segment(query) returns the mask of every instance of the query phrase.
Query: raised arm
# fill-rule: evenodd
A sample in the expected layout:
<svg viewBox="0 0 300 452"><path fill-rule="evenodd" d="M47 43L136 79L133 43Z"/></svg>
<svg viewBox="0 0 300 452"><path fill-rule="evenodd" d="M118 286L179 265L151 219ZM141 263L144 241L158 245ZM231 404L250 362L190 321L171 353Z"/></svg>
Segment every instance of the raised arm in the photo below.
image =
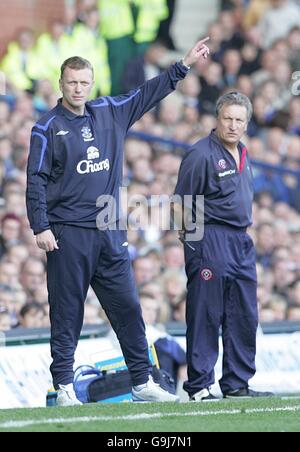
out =
<svg viewBox="0 0 300 452"><path fill-rule="evenodd" d="M206 59L209 54L209 49L205 44L209 38L207 37L196 44L185 56L181 61L173 65L160 75L148 81L140 87L128 93L128 94L115 97L108 97L107 100L111 105L115 119L119 124L127 130L148 111L155 107L159 102L176 89L177 83L187 75L188 71L193 64L200 59Z"/></svg>

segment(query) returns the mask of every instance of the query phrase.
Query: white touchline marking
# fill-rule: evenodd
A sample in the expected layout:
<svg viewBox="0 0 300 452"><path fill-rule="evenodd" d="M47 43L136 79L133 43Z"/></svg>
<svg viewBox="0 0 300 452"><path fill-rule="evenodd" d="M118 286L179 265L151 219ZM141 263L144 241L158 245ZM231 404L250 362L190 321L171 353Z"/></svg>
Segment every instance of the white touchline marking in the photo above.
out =
<svg viewBox="0 0 300 452"><path fill-rule="evenodd" d="M283 396L279 398L282 400L286 400L284 401L288 400L291 401L296 400L300 400L300 396Z"/></svg>
<svg viewBox="0 0 300 452"><path fill-rule="evenodd" d="M274 408L265 408L245 409L247 410L240 409L213 411L197 411L181 413L154 413L150 414L144 413L134 415L114 416L90 416L67 418L58 418L34 420L14 421L10 421L0 424L0 428L4 429L11 428L19 428L37 425L43 425L60 423L64 424L79 423L87 423L95 421L99 422L109 422L118 420L123 421L135 421L149 419L158 419L172 417L205 417L221 415L253 414L261 413L284 412L295 412L300 411L300 405L295 406L290 406Z"/></svg>

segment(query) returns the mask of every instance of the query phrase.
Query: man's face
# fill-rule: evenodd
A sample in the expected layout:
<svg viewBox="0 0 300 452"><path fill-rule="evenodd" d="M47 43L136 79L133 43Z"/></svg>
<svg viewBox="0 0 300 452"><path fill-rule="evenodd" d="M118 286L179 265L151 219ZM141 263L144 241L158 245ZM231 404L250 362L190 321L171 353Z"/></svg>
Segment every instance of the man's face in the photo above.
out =
<svg viewBox="0 0 300 452"><path fill-rule="evenodd" d="M89 98L92 89L94 84L93 73L91 69L87 68L79 70L75 70L67 67L64 72L62 79L60 81L60 88L62 92L64 101L66 102L67 106L69 106L76 110L82 108L85 104Z"/></svg>
<svg viewBox="0 0 300 452"><path fill-rule="evenodd" d="M135 262L134 267L134 272L137 284L139 285L150 281L153 279L154 275L153 265L151 260L147 258L143 258L145 259L140 259Z"/></svg>
<svg viewBox="0 0 300 452"><path fill-rule="evenodd" d="M23 287L29 291L34 291L40 287L43 283L45 275L45 271L44 270L43 265L37 262L38 263L28 263L24 269L22 275L22 283Z"/></svg>
<svg viewBox="0 0 300 452"><path fill-rule="evenodd" d="M142 297L141 300L142 315L145 323L149 325L152 325L156 323L158 319L159 309L159 305L157 301L157 300L145 297Z"/></svg>
<svg viewBox="0 0 300 452"><path fill-rule="evenodd" d="M4 223L2 229L2 236L6 241L17 240L18 240L20 235L21 225L17 220L11 219L7 219Z"/></svg>
<svg viewBox="0 0 300 452"><path fill-rule="evenodd" d="M229 146L237 145L240 140L246 131L248 123L247 116L247 111L246 107L238 105L224 105L220 112L217 118L217 126L216 131L220 139L226 144L231 145Z"/></svg>
<svg viewBox="0 0 300 452"><path fill-rule="evenodd" d="M11 328L11 322L10 317L8 313L9 312L3 312L2 314L0 310L0 331L5 332L5 331L9 331Z"/></svg>
<svg viewBox="0 0 300 452"><path fill-rule="evenodd" d="M18 285L18 281L19 275L18 267L14 264L8 262L1 264L0 277L0 284L9 285L7 286L15 287Z"/></svg>

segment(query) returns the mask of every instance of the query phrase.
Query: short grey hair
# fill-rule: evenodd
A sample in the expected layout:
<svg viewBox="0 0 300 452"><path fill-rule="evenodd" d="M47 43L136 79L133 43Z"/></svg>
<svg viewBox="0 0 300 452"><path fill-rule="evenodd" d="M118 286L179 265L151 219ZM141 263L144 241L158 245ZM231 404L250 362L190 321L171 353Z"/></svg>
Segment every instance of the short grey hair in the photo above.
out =
<svg viewBox="0 0 300 452"><path fill-rule="evenodd" d="M218 117L224 105L239 105L245 107L247 111L247 116L248 122L252 119L253 109L252 104L249 98L245 95L239 92L229 92L220 97L217 101L216 108L216 116Z"/></svg>

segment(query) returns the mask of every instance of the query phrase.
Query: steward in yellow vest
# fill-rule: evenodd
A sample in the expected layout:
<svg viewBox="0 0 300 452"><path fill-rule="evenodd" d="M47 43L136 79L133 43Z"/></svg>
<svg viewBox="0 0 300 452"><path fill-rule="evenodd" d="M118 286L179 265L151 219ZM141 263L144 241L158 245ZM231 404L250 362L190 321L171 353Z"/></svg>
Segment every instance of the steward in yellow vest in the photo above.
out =
<svg viewBox="0 0 300 452"><path fill-rule="evenodd" d="M117 95L121 93L121 82L124 69L128 61L135 56L135 45L133 39L135 28L134 20L131 7L133 3L129 0L98 0L98 3L100 15L100 34L106 39L108 48L108 56L111 73L111 81L112 85L111 90L112 95Z"/></svg>
<svg viewBox="0 0 300 452"><path fill-rule="evenodd" d="M86 13L85 22L84 24L77 24L74 29L72 37L72 47L73 56L78 55L83 57L91 62L95 69L95 86L93 92L91 93L92 97L96 97L100 95L111 95L111 76L108 58L108 49L106 41L100 33L99 24L99 13L97 8L93 8Z"/></svg>
<svg viewBox="0 0 300 452"><path fill-rule="evenodd" d="M152 42L154 42L157 37L158 32L161 21L162 21L168 18L169 12L167 4L167 0L133 0L134 3L137 9L136 24L135 30L134 39L137 45L137 54L143 54Z"/></svg>
<svg viewBox="0 0 300 452"><path fill-rule="evenodd" d="M35 44L33 31L29 29L25 29L20 32L17 41L14 41L9 44L7 53L4 57L1 63L0 68L16 89L23 90L34 91L36 83L36 81L40 79L43 72L43 62L40 61L34 45Z"/></svg>

